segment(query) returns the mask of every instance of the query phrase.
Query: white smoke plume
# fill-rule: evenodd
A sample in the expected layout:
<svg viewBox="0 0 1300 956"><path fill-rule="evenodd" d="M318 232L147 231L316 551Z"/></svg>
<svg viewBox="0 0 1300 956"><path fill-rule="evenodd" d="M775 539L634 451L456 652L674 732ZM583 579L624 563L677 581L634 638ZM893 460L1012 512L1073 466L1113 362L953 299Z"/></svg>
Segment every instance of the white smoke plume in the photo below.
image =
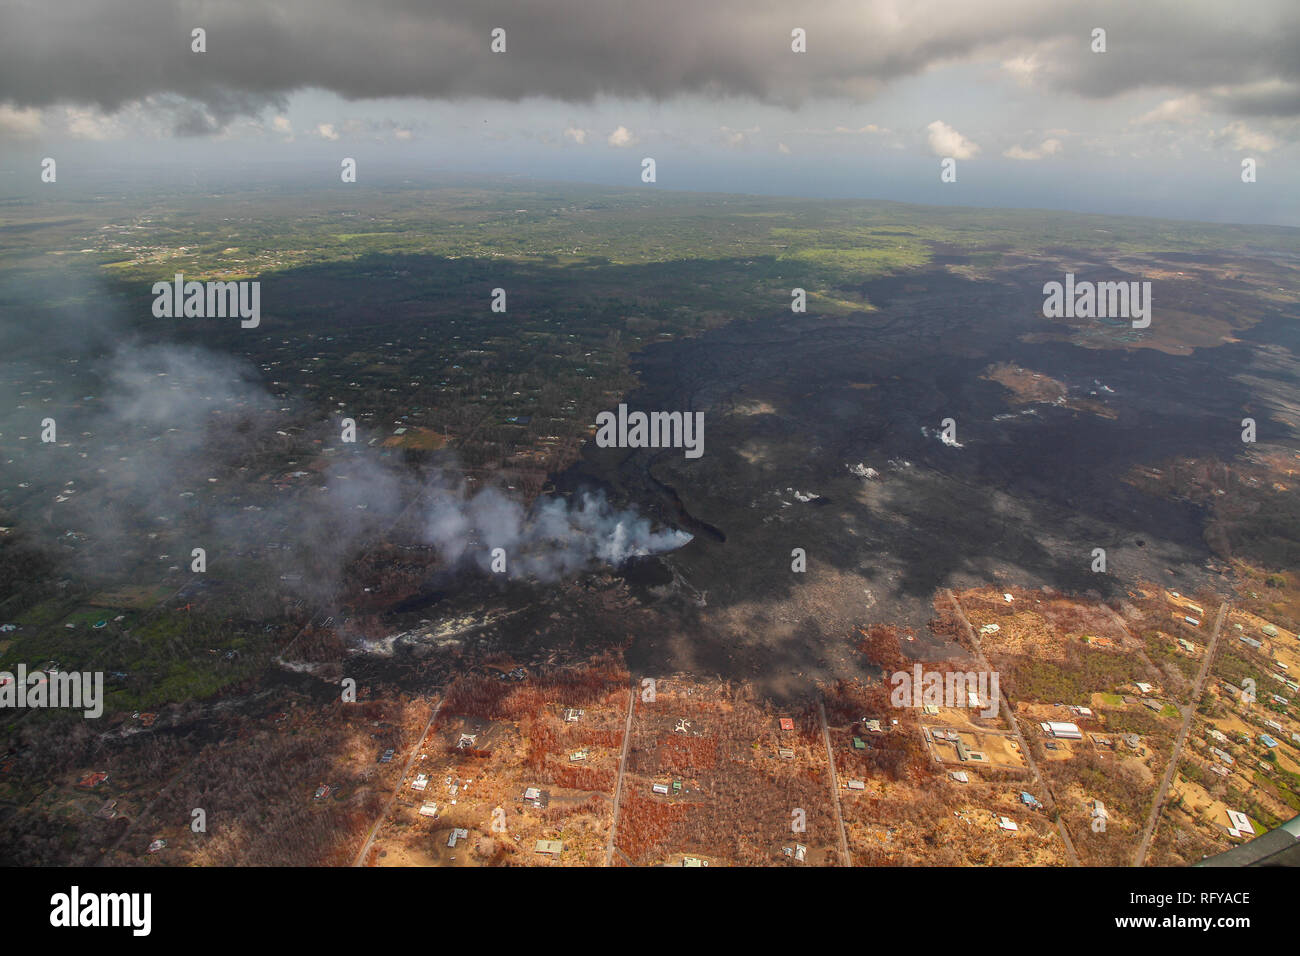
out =
<svg viewBox="0 0 1300 956"><path fill-rule="evenodd" d="M650 520L628 509L616 510L602 493L584 493L573 499L540 498L527 513L521 503L492 488L470 495L463 486L453 489L440 488L431 493L425 530L428 543L436 547L442 560L450 565L473 563L490 572L494 548L505 551L506 575L548 581L570 576L596 565L619 566L630 558L667 552L684 546L694 536L676 529L655 530Z"/></svg>
<svg viewBox="0 0 1300 956"><path fill-rule="evenodd" d="M684 531L660 530L631 510L616 510L601 494L539 500L531 509L493 488L470 495L459 478L446 476L434 488L422 487L413 473L379 457L363 443L340 445L336 421L306 421L292 398L272 396L247 363L203 348L146 342L125 332L104 351L51 355L31 325L5 324L14 349L35 356L30 367L16 361L0 387L7 401L0 415L0 460L6 464L0 499L16 526L96 576L122 577L187 562L191 546L205 547L217 578L249 562L268 562L275 588L321 602L331 601L347 564L370 544L386 537L403 515L416 526L415 539L434 547L447 568L489 567L492 547L506 550L508 577L553 581L602 564L616 566L631 557L672 550L692 540ZM313 447L335 446L329 466L275 488L292 468L308 468ZM47 412L59 419L59 445L41 445L35 438ZM55 319L80 322L78 309L54 307ZM110 316L90 329L104 334L115 325ZM48 382L32 392L31 381Z"/></svg>

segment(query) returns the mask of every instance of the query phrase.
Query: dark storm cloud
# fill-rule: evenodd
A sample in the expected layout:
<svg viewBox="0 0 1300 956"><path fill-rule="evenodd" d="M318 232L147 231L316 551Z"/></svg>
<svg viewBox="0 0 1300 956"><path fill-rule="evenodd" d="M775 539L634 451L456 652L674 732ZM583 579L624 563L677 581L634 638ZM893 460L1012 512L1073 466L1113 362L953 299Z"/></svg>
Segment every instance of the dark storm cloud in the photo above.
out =
<svg viewBox="0 0 1300 956"><path fill-rule="evenodd" d="M218 132L234 119L242 115L255 115L268 107L284 110L287 106L287 96L282 94L259 94L216 88L203 95L201 99L192 99L172 93L151 97L150 106L164 117L178 136L200 136Z"/></svg>
<svg viewBox="0 0 1300 956"><path fill-rule="evenodd" d="M680 94L736 95L791 105L816 94L869 98L887 82L941 64L979 56L1039 55L1041 83L1089 96L1107 96L1143 87L1204 88L1273 82L1284 85L1255 111L1295 113L1300 14L1294 0L1238 5L1190 0L1043 3L1037 0L871 2L867 0L810 0L800 3L753 0L542 0L525 4L512 0L276 0L238 0L208 5L159 0L19 0L9 3L0 35L0 97L24 107L66 102L92 103L106 110L162 93L184 97L204 105L202 112L177 119L180 130L197 133L224 124L232 115L254 113L294 90L316 86L349 98L400 96L520 98L535 95L578 101L601 95L665 98ZM1108 30L1108 54L1089 51L1089 33L1097 26ZM790 32L796 26L808 30L808 54L790 53ZM490 31L497 26L508 30L508 52L489 53ZM197 25L207 29L207 53L190 52L190 30Z"/></svg>
<svg viewBox="0 0 1300 956"><path fill-rule="evenodd" d="M1273 81L1279 87L1270 93L1275 106L1285 105L1290 113L1296 113L1296 96L1300 88L1300 4L1263 4L1237 10L1230 5L1188 3L1134 4L1113 14L1096 13L1075 20L1082 23L1107 29L1107 53L1093 54L1088 44L1054 44L1055 59L1045 63L1045 73L1056 87L1089 96L1105 97L1136 89L1166 86L1188 91L1245 86ZM1223 96L1220 106L1232 108L1236 96ZM1290 90L1289 104L1279 93L1282 88Z"/></svg>
<svg viewBox="0 0 1300 956"><path fill-rule="evenodd" d="M1252 89L1225 92L1213 98L1211 102L1226 111L1245 116L1276 117L1287 117L1300 116L1300 85L1287 85L1279 84L1271 88L1258 90Z"/></svg>

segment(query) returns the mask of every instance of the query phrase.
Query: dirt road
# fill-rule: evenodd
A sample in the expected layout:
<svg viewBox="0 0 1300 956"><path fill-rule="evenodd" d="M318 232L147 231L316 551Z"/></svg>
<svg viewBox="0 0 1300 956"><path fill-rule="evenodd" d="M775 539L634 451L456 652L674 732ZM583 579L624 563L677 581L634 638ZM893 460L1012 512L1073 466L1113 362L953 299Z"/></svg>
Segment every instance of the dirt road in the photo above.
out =
<svg viewBox="0 0 1300 956"><path fill-rule="evenodd" d="M1169 789L1176 771L1181 753L1188 737L1197 706L1205 686L1217 648L1222 626L1231 607L1225 601L1221 606L1216 621L1212 637L1208 645L1189 700L1183 708L1183 722L1159 789L1156 795L1133 862L1134 867L1143 866Z"/></svg>

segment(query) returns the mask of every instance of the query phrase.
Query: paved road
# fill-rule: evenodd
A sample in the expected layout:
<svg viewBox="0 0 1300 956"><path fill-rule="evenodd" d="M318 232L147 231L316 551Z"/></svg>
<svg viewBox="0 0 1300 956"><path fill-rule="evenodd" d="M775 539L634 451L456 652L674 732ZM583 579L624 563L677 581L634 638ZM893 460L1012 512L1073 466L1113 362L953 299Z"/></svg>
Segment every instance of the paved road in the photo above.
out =
<svg viewBox="0 0 1300 956"><path fill-rule="evenodd" d="M1229 603L1225 602L1221 605L1216 621L1213 634L1208 646L1188 703L1183 709L1183 722L1161 784L1154 801L1133 861L1135 867L1143 866L1169 789L1178 765L1180 755L1188 737L1197 706L1209 674L1220 636L1222 626L1230 609Z"/></svg>

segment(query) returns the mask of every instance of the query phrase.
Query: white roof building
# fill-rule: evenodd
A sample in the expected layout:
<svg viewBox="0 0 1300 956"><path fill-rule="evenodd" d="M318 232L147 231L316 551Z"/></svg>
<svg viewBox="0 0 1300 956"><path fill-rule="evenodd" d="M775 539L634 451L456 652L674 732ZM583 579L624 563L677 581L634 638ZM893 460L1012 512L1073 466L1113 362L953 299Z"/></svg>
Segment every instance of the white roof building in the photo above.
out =
<svg viewBox="0 0 1300 956"><path fill-rule="evenodd" d="M1226 812L1229 819L1228 833L1235 837L1253 837L1255 833L1253 825L1246 815L1238 811L1228 809Z"/></svg>
<svg viewBox="0 0 1300 956"><path fill-rule="evenodd" d="M1061 739L1082 739L1082 733L1076 724L1057 721L1049 721L1039 723L1043 733L1049 736Z"/></svg>

